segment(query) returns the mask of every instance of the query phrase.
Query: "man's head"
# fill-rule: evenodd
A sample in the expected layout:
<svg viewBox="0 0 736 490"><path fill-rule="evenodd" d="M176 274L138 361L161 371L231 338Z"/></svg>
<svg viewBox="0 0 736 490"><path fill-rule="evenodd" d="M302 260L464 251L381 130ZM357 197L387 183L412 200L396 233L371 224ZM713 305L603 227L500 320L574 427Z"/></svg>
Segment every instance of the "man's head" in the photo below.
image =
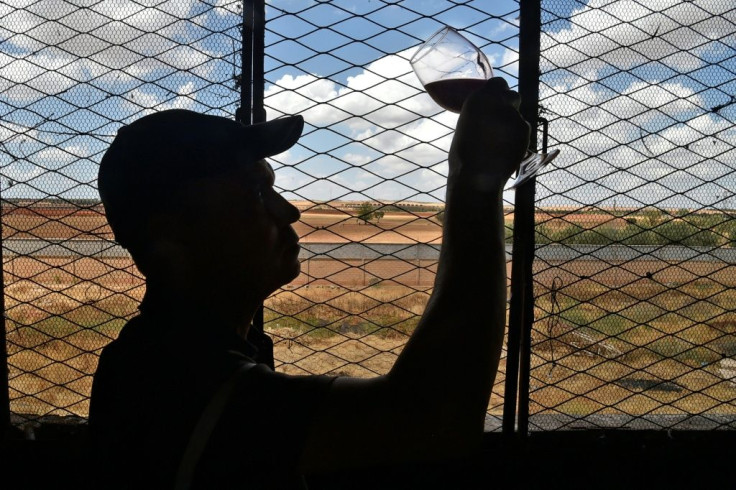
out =
<svg viewBox="0 0 736 490"><path fill-rule="evenodd" d="M182 255L182 261L203 274L236 273L251 274L268 273L268 269L261 271L258 266L271 267L284 257L271 255L284 252L281 247L289 248L289 272L277 273L272 282L288 282L298 271L298 262L294 271L296 237L290 225L298 218L298 212L273 190L273 172L263 158L285 151L297 141L303 128L303 118L297 116L246 126L225 118L181 110L169 110L146 116L122 128L101 161L98 184L108 220L118 242L129 250L146 276L157 273L154 265Z"/></svg>

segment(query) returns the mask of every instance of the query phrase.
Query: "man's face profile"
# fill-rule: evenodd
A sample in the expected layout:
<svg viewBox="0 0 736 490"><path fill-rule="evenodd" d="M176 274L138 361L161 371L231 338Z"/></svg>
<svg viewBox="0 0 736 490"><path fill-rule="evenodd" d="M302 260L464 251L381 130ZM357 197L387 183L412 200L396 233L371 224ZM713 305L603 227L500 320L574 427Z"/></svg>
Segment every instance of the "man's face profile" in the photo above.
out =
<svg viewBox="0 0 736 490"><path fill-rule="evenodd" d="M255 293L267 295L295 278L300 271L298 236L291 225L299 219L299 211L273 188L275 177L273 170L265 160L251 161L241 158L233 169L220 175L194 181L182 188L179 195L190 202L184 207L195 210L185 219L187 225L182 239L197 267L204 268L201 272L216 280L229 283L235 288L253 288Z"/></svg>
<svg viewBox="0 0 736 490"><path fill-rule="evenodd" d="M286 151L297 142L303 128L303 119L298 115L246 126L223 117L173 109L148 115L122 128L101 161L98 183L108 220L118 242L129 250L148 281L160 294L221 297L223 301L235 301L247 296L249 301L259 301L299 275L298 238L291 225L299 218L299 211L274 190L274 172L264 158Z"/></svg>

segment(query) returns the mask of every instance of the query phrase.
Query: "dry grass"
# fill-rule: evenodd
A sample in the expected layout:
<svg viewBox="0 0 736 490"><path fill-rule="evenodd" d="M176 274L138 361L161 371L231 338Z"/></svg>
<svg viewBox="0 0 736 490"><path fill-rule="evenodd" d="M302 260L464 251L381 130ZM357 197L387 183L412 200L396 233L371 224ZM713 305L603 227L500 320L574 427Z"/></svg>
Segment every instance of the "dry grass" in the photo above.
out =
<svg viewBox="0 0 736 490"><path fill-rule="evenodd" d="M275 356L282 371L293 373L308 373L370 376L387 372L415 326L426 305L429 295L427 291L419 291L403 286L375 286L356 291L334 286L311 286L292 291L284 291L269 299L266 305L266 328L275 340Z"/></svg>
<svg viewBox="0 0 736 490"><path fill-rule="evenodd" d="M726 310L728 304L736 304L736 291L725 288L717 295L711 286L694 283L671 291L664 286L636 289L650 300L640 303L622 293L597 295L587 284L566 287L567 296L579 296L585 300L565 300L559 323L549 330L549 296L539 295L537 321L533 332L532 409L538 412L560 412L576 416L605 413L650 414L735 413L736 387L721 376L717 362L727 349L736 349L736 315ZM118 317L132 315L142 289L106 288L107 296L90 298L88 283L53 283L45 286L19 280L7 288L12 411L27 414L87 415L89 392L99 350L116 335L123 323ZM266 328L275 340L275 355L279 371L295 374L333 374L365 377L388 372L424 309L430 291L395 285L353 288L314 285L297 287L277 293L266 303ZM500 372L490 411L500 414L504 377ZM697 322L691 316L707 316L718 304L724 311L714 319ZM658 314L666 306L681 312Z"/></svg>
<svg viewBox="0 0 736 490"><path fill-rule="evenodd" d="M532 411L559 412L577 416L601 413L654 414L736 413L736 387L725 379L719 369L720 358L736 355L736 267L719 263L696 262L673 264L657 261L639 261L615 265L592 261L577 261L565 264L535 263L537 310L533 334L532 379ZM14 258L4 263L10 378L11 408L15 413L87 416L90 386L100 349L118 333L126 317L132 315L143 292L142 280L129 260ZM387 372L415 326L428 300L436 263L405 263L395 260L341 262L325 259L303 263L303 272L293 285L270 298L266 305L266 328L274 339L278 370L295 374L324 373L367 377ZM438 225L429 218L415 219L408 215L383 218L387 232L335 213L307 213L299 231L305 241L340 240L371 237L375 241L394 239L431 241L438 237ZM24 216L23 224L12 222L6 233L58 236L60 228L46 219ZM60 231L68 236L105 229L98 215L69 217ZM503 360L489 411L501 413L505 364ZM550 289L555 278L561 283L558 293L559 315L551 315Z"/></svg>
<svg viewBox="0 0 736 490"><path fill-rule="evenodd" d="M6 329L10 383L11 410L16 413L43 415L72 415L87 416L92 377L96 369L100 350L118 333L124 322L120 317L131 316L136 306L131 297L135 291L125 294L106 291L100 295L99 286L84 282L73 284L54 282L44 285L25 280L6 286Z"/></svg>
<svg viewBox="0 0 736 490"><path fill-rule="evenodd" d="M405 213L387 214L380 222L367 224L360 222L347 212L324 212L306 211L295 225L295 229L303 242L315 242L342 243L352 241L371 243L440 243L442 232L440 224L433 217L435 213L420 213L416 215ZM49 216L49 210L39 209L31 213L20 210L8 211L3 216L3 238L19 238L88 239L102 237L111 238L112 234L103 214L90 212L78 213L71 209Z"/></svg>
<svg viewBox="0 0 736 490"><path fill-rule="evenodd" d="M536 325L533 333L532 390L533 409L538 412L559 412L580 416L595 414L736 414L736 383L729 380L720 360L736 356L736 279L733 266L697 263L677 265L637 263L637 270L632 266L606 270L598 263L591 264L599 269L582 281L580 272L551 271L538 275ZM543 281L554 273L556 278L567 278L558 283L557 304L551 303L550 282ZM657 271L647 278L646 271ZM556 307L560 314L552 314Z"/></svg>

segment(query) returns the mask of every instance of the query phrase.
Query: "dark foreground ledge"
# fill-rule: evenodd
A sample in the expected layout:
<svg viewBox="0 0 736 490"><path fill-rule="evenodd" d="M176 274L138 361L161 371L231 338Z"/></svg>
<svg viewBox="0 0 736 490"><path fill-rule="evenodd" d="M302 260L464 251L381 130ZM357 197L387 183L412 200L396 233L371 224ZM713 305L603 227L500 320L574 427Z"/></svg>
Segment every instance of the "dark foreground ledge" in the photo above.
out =
<svg viewBox="0 0 736 490"><path fill-rule="evenodd" d="M586 430L534 433L526 439L509 439L498 433L487 433L483 454L475 461L459 461L442 464L375 470L357 474L331 475L318 483L324 485L314 488L335 489L426 489L578 489L582 490L677 489L736 488L736 473L733 456L736 452L736 432L718 431L701 432L631 431Z"/></svg>
<svg viewBox="0 0 736 490"><path fill-rule="evenodd" d="M532 433L527 439L508 438L498 433L486 433L484 451L472 460L450 461L433 464L404 465L390 468L376 468L309 477L309 490L452 489L497 488L520 489L677 489L734 488L736 484L733 456L736 452L736 431L659 431L581 430ZM3 481L0 487L11 489L54 489L73 488L77 490L105 488L94 482L92 460L87 447L86 426L77 424L44 424L33 431L34 440L27 440L29 434L14 430L0 443L0 457Z"/></svg>

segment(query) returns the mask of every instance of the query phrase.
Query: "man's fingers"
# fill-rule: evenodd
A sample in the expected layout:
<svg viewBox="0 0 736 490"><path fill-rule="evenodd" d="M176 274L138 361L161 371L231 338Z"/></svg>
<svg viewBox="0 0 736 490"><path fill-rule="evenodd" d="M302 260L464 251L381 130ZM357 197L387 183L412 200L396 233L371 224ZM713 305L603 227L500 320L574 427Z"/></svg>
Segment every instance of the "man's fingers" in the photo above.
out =
<svg viewBox="0 0 736 490"><path fill-rule="evenodd" d="M484 84L483 90L488 91L497 91L501 92L509 90L509 86L505 79L498 77L494 77L489 79L485 85Z"/></svg>
<svg viewBox="0 0 736 490"><path fill-rule="evenodd" d="M518 92L509 90L506 95L508 98L510 104L518 111L520 108L521 102L521 98Z"/></svg>
<svg viewBox="0 0 736 490"><path fill-rule="evenodd" d="M506 104L511 105L514 109L518 110L520 106L521 100L518 93L510 89L505 79L499 77L495 77L488 80L481 90L475 93L473 98L478 102L485 101L485 103L500 104Z"/></svg>

